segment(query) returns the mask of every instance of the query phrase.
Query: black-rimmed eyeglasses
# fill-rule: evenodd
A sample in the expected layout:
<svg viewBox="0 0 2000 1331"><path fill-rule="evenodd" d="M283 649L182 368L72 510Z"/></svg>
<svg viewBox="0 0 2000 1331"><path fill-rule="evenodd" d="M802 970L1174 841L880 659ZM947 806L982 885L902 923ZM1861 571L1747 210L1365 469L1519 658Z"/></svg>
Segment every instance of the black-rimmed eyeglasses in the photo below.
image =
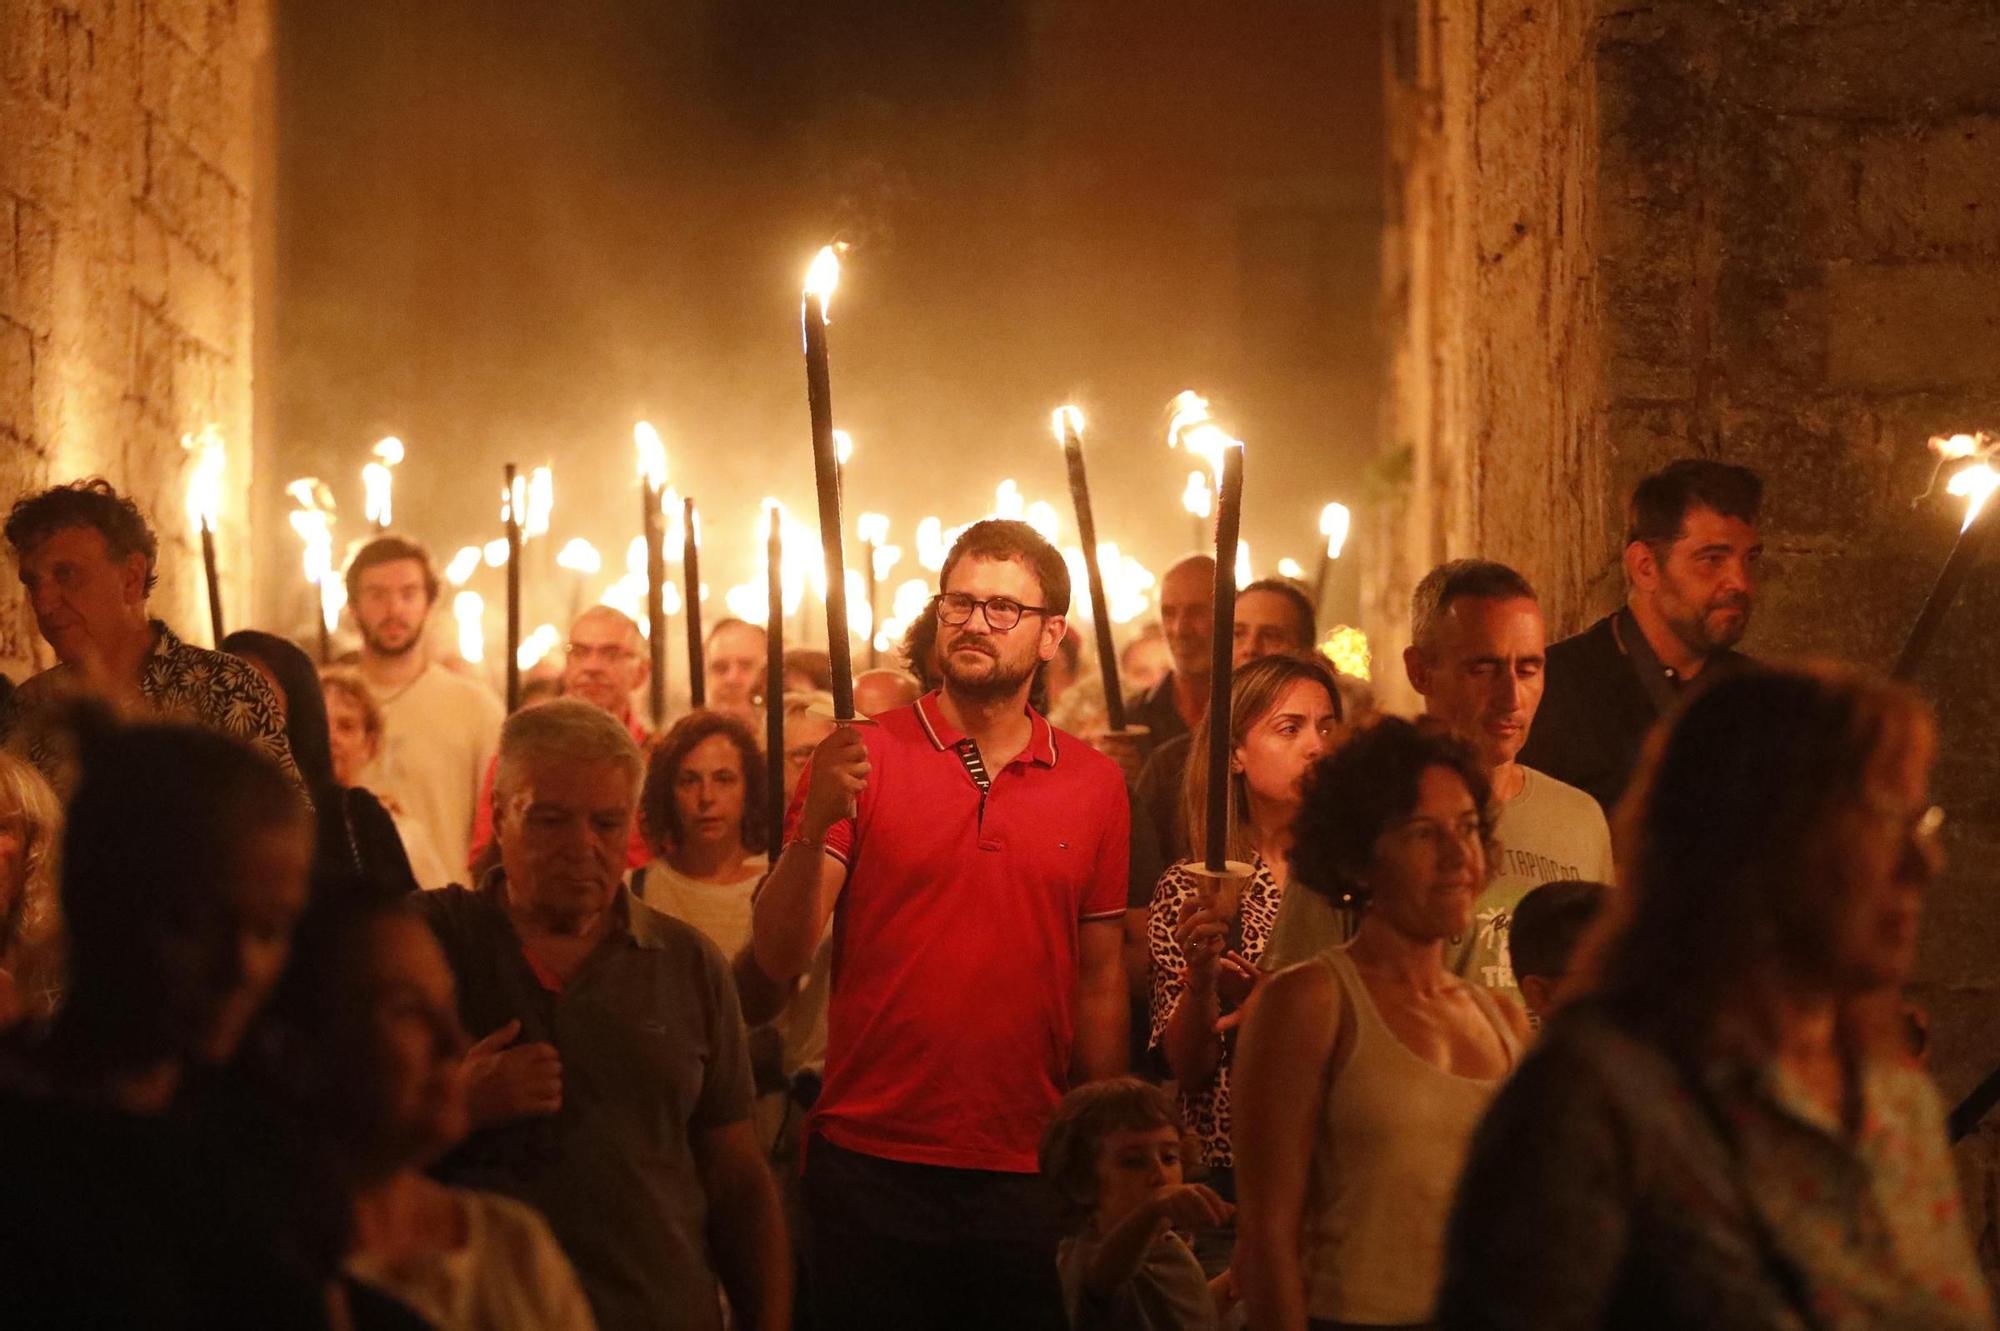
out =
<svg viewBox="0 0 2000 1331"><path fill-rule="evenodd" d="M937 598L937 612L940 623L949 626L965 625L976 610L981 612L988 626L995 631L1004 633L1017 626L1024 614L1049 615L1049 607L1029 606L1008 597L976 598L964 593L944 593Z"/></svg>

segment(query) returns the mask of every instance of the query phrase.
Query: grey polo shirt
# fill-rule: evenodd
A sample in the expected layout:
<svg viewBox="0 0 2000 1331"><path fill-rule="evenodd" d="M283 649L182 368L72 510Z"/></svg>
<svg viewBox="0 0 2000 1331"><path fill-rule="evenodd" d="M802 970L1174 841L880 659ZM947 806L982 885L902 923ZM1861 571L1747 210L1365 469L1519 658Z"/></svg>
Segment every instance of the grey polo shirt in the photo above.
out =
<svg viewBox="0 0 2000 1331"><path fill-rule="evenodd" d="M708 1331L721 1327L715 1275L706 1256L707 1201L692 1148L701 1133L749 1118L753 1089L743 1023L728 965L716 947L694 929L648 908L621 889L614 928L558 994L539 981L503 908L501 873L496 870L477 891L457 886L415 895L457 975L460 1018L476 1039L517 1018L523 1024L519 1041L553 1043L563 1060L563 1105L557 1114L489 1128L470 1137L434 1171L448 1183L500 1191L540 1210L576 1268L601 1331L663 1327Z"/></svg>

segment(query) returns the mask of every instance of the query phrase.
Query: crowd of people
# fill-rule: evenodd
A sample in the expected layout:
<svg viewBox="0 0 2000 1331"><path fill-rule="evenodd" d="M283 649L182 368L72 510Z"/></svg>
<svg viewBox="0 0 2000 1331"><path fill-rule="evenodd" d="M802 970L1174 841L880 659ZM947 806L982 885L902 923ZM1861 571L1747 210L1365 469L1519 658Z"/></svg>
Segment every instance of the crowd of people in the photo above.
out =
<svg viewBox="0 0 2000 1331"><path fill-rule="evenodd" d="M642 630L607 605L577 616L552 685L511 713L429 635L440 579L421 543L379 534L345 568L359 652L330 664L265 631L194 648L148 611L160 556L147 515L101 479L57 486L14 503L4 536L54 666L0 693L0 1122L15 1186L0 1213L0 1307L21 1326L409 1328L1187 1329L1993 1328L1993 1301L1968 1239L1938 1109L1902 997L1943 820L1926 793L1938 736L1917 695L1851 666L1759 664L1737 651L1756 597L1762 482L1744 468L1690 459L1645 478L1631 497L1622 606L1555 644L1533 584L1500 562L1458 558L1417 582L1402 666L1423 714L1400 718L1319 655L1313 599L1282 578L1238 590L1227 714L1209 715L1214 563L1179 561L1119 661L1132 726L1113 733L1072 625L1068 566L1031 526L989 518L959 535L894 667L854 679L860 722L833 718L825 655L794 651L768 680L762 629L726 619L707 636L706 702L653 731ZM766 713L781 719L783 788L769 788ZM1198 759L1226 725L1227 773ZM1204 863L1215 830L1230 865Z"/></svg>

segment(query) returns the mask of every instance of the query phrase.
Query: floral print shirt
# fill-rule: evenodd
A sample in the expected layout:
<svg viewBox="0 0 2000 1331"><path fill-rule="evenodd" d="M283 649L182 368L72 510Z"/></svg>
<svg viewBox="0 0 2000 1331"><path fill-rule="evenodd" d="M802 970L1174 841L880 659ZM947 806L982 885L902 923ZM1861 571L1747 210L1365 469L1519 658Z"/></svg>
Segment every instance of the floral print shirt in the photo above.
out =
<svg viewBox="0 0 2000 1331"><path fill-rule="evenodd" d="M1701 1095L1661 1049L1588 1005L1561 1014L1495 1101L1477 1135L1453 1210L1438 1327L1554 1331L1607 1327L1702 1331L1757 1327L1811 1331L1992 1331L1991 1296L1973 1255L1935 1091L1924 1074L1893 1059L1866 1059L1855 1072L1861 1114L1850 1131L1775 1066L1716 1060L1700 1070Z"/></svg>
<svg viewBox="0 0 2000 1331"><path fill-rule="evenodd" d="M1147 926L1151 955L1150 1046L1160 1047L1168 1019L1187 988L1185 957L1173 935L1188 901L1194 897L1201 879L1184 863L1168 868L1156 885ZM1215 1074L1202 1086L1179 1088L1184 1126L1200 1140L1204 1162L1212 1167L1231 1167L1229 1087L1236 1033L1234 1028L1222 1033L1222 1052ZM1262 857L1253 857L1254 875L1242 892L1230 946L1254 965L1265 951L1284 891ZM1240 928L1240 943L1233 938Z"/></svg>
<svg viewBox="0 0 2000 1331"><path fill-rule="evenodd" d="M195 724L235 737L268 756L303 795L305 787L290 750L284 716L268 682L247 661L231 655L186 644L162 622L154 620L154 647L144 663L140 684L141 695L162 720ZM6 715L0 717L0 739L16 744L65 797L75 788L76 762L70 743L53 722L57 705L75 694L74 676L68 666L58 665L29 679L17 692Z"/></svg>

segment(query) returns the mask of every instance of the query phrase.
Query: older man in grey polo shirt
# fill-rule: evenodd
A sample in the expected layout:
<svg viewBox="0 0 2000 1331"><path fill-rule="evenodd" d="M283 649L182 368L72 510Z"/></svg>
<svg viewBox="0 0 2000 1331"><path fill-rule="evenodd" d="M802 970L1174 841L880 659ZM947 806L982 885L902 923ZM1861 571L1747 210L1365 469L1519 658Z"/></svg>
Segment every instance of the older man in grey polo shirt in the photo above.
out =
<svg viewBox="0 0 2000 1331"><path fill-rule="evenodd" d="M501 866L476 890L454 887L419 897L457 975L461 1020L482 1038L467 1060L468 1093L476 1131L441 1167L446 1180L514 1196L540 1208L577 1269L600 1328L721 1328L717 1274L739 1327L776 1331L790 1324L790 1261L778 1197L749 1120L753 1091L741 1015L726 960L700 933L641 904L622 887L626 843L642 775L641 754L622 724L589 703L562 699L516 713L502 731L494 798Z"/></svg>

